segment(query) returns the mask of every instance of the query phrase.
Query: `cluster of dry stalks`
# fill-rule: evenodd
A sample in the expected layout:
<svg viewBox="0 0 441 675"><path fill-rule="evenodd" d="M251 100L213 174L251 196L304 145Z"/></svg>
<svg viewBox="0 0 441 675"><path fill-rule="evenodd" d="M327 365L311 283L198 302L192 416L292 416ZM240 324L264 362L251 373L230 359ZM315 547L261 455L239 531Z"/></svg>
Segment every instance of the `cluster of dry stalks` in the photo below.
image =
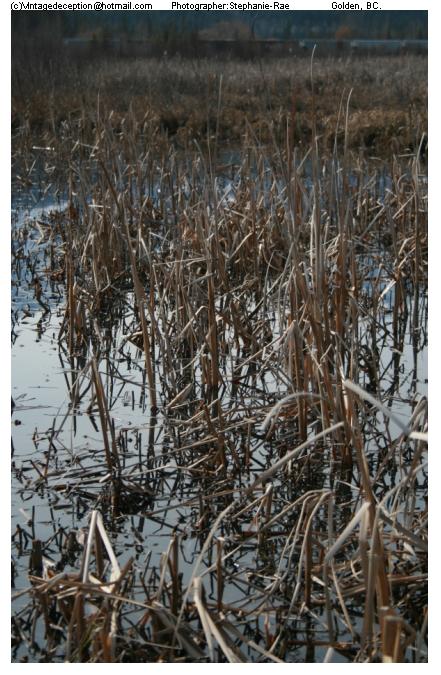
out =
<svg viewBox="0 0 441 675"><path fill-rule="evenodd" d="M206 150L182 153L129 113L115 129L111 119L98 109L92 138L67 121L48 147L32 149L24 129L21 182L31 179L37 165L64 185L69 207L26 227L37 229L44 249L35 295L46 317L53 310L44 295L56 285L66 300L58 337L69 389L70 407L53 428L46 453L34 459L34 489L80 498L90 511L88 528L81 534L59 532L52 541L29 540L22 529L13 536L20 556L30 550L30 588L16 592L13 634L16 649L25 644L40 660L98 661L274 661L346 659L350 661L422 661L426 660L427 487L426 464L427 401L417 393L417 355L425 345L426 306L427 210L424 176L418 153L391 161L386 171L373 160L351 156L346 146L342 155L321 156L317 143L301 154L294 144L261 146L250 127L233 161L209 138ZM60 440L65 419L86 414L103 438L99 450L83 461L63 451ZM134 516L169 529L169 542L154 565L148 536L133 535L133 554L120 559L117 531ZM112 402L135 386L141 391L145 421L135 429L121 428L112 415ZM23 265L23 231L17 236L15 266ZM120 372L119 361L132 363L130 378Z"/></svg>
<svg viewBox="0 0 441 675"><path fill-rule="evenodd" d="M247 123L251 126L261 142L271 142L268 122L279 140L285 137L287 118L296 143L308 148L312 132L311 109L312 90L309 72L309 56L247 61L204 59L193 60L177 58L93 61L89 64L73 61L57 64L56 58L49 70L40 66L37 54L34 62L23 65L19 58L14 61L12 109L13 125L17 128L28 126L34 134L41 132L61 133L65 123L83 116L82 133L94 124L91 112L96 106L97 92L108 109L113 111L112 127L119 130L131 104L131 113L140 124L146 117L183 147L191 146L194 138L204 141L208 133L235 143L240 143ZM403 56L329 59L320 57L315 64L314 86L316 95L317 131L322 137L322 146L332 149L341 94L353 90L348 120L347 141L354 148L364 147L384 157L410 147L415 153L422 134L427 131L427 57L407 55Z"/></svg>

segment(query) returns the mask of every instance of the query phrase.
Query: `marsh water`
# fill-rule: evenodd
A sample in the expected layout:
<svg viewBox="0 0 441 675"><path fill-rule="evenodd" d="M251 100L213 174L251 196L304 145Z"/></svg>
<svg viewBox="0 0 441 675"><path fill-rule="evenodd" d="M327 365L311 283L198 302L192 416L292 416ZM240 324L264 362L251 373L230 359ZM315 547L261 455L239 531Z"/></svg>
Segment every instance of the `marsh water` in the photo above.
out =
<svg viewBox="0 0 441 675"><path fill-rule="evenodd" d="M217 440L215 429L208 436L199 424L204 390L197 372L192 380L189 355L175 353L174 358L181 359L181 381L176 390L186 393L177 402L167 397L167 386L164 382L158 410L152 411L148 396L144 356L139 344L139 325L130 288L92 317L102 342L69 352L61 337L67 301L64 280L54 264L56 242L47 238L46 231L68 205L66 200L35 194L17 196L13 203L12 354L12 526L13 613L16 630L23 637L13 645L13 660L47 661L43 622L29 610L26 593L34 541L42 542L44 568L67 573L78 571L92 508L101 510L121 568L133 558L132 597L142 600L147 589L163 589L164 561L173 536L178 543L182 589L186 587L213 517L228 503L235 488L259 475L292 444L292 430L288 427L275 444L267 441L262 429L263 415L255 412L256 401L266 410L286 394L289 374L243 370L239 395L229 386L219 392L225 439L237 447L252 448L241 470L234 476L211 467L207 472L196 458L185 459L188 448L203 456ZM406 424L418 402L427 395L427 303L424 289L405 298L398 346L391 329L395 287L391 266L379 241L379 249L360 263L365 270L363 288L368 302L373 286L380 294L382 323L374 328L368 317L358 327L365 339L365 381L360 384L373 391L368 362L374 351L381 384L380 391L394 415ZM273 556L278 544L245 542L256 526L251 516L238 528L231 522L220 528L229 576L222 602L238 615L244 633L252 637L271 632L276 622L277 602L273 614L260 614L255 621L246 617L258 605L276 570ZM297 473L293 466L291 486L282 485L274 497L281 509L301 490L318 491L337 486L343 506L356 498L330 455L316 451L308 455L306 471ZM116 514L110 515L110 481L104 453L102 429L93 396L89 367L92 353L96 358L111 418L112 432L118 447L124 493ZM292 639L285 658L292 661L323 660L327 652L320 615L313 630L310 617L291 623ZM377 449L399 434L394 418L381 420L375 415L377 426L366 439L366 450L373 475L385 457ZM215 558L211 548L202 561L200 572L209 598L216 596L212 574ZM267 320L272 339L283 338L276 309L269 304ZM129 606L122 620L126 627L137 625L144 610ZM222 357L226 374L233 380L237 355L228 349ZM332 653L331 660L350 661L352 652L343 648ZM63 642L51 651L50 660L64 660ZM392 487L396 479L395 468L379 491ZM349 610L355 626L360 622L356 601ZM340 626L340 643L351 642L347 628ZM424 468L419 476L421 495L425 494L426 476ZM250 647L243 651L246 659L257 653ZM158 344L153 347L157 364L161 356ZM208 419L215 408L210 402Z"/></svg>

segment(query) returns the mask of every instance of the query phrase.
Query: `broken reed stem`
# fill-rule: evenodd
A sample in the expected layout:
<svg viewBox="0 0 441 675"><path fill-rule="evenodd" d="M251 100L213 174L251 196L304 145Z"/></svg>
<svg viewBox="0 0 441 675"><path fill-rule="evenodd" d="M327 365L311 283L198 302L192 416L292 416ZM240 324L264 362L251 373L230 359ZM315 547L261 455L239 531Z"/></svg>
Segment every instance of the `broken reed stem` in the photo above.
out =
<svg viewBox="0 0 441 675"><path fill-rule="evenodd" d="M114 504L116 508L119 500L120 486L119 475L121 470L117 446L113 427L110 418L106 398L96 362L95 358L91 359L92 375L95 387L95 395L98 406L104 445L105 457L113 489L113 496ZM110 430L111 437L111 441L109 444L108 429Z"/></svg>
<svg viewBox="0 0 441 675"><path fill-rule="evenodd" d="M222 601L224 589L224 579L222 561L224 542L224 538L217 538L217 558L216 569L217 591L217 607L219 614L223 609L223 603Z"/></svg>

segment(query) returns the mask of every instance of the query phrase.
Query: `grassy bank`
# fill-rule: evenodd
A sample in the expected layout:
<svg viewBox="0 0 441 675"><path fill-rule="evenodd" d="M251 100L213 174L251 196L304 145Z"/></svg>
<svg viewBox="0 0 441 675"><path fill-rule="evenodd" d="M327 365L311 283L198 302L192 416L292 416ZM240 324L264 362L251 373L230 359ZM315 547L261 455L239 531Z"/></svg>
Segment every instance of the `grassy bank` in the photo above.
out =
<svg viewBox="0 0 441 675"><path fill-rule="evenodd" d="M33 133L56 133L66 120L77 121L83 127L93 126L98 97L101 109L113 113L113 128L118 129L130 110L139 125L147 121L155 128L161 129L184 148L194 139L204 141L217 133L221 141L238 144L249 126L261 142L271 141L274 135L281 143L287 136L291 141L308 147L312 132L312 96L309 58L296 57L255 62L181 59L175 58L97 61L90 63L60 63L54 58L48 67L35 67L32 63L17 65L13 75L13 130L27 126ZM315 59L314 82L317 132L325 149L332 149L341 104L345 108L350 90L347 143L354 149L362 148L381 155L415 150L423 133L427 131L427 60L424 56L405 56L357 59Z"/></svg>

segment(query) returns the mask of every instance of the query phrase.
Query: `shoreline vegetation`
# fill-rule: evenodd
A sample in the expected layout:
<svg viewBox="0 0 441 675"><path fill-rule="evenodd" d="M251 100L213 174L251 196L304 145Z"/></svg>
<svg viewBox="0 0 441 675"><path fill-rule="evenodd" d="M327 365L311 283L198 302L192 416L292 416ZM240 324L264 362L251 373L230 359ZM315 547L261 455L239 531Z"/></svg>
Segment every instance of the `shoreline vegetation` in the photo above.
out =
<svg viewBox="0 0 441 675"><path fill-rule="evenodd" d="M280 59L252 62L166 58L45 65L16 63L13 72L12 166L13 190L19 196L50 195L53 206L36 216L17 220L12 233L13 353L29 334L36 361L45 344L54 364L44 372L63 373L57 412L43 410L45 391L39 388L37 404L27 405L25 378L13 394L12 656L14 661L154 663L427 662L427 410L425 359L427 348L427 58L417 56L357 59Z"/></svg>
<svg viewBox="0 0 441 675"><path fill-rule="evenodd" d="M40 70L18 64L13 71L12 122L13 134L24 128L40 142L44 136L50 145L50 132L59 133L64 123L78 122L84 135L96 125L93 112L97 110L112 117L111 123L115 133L120 131L122 122L129 112L140 128L144 125L165 133L178 147L188 148L195 139L203 143L210 137L225 145L239 144L244 134L250 129L261 144L276 141L307 147L312 137L312 111L314 105L315 127L321 149L331 151L336 138L341 143L344 135L349 148L383 156L416 151L423 134L427 134L427 56L407 55L356 59L316 59L314 66L314 103L312 97L309 58L301 57L248 61L203 59L195 60L176 57L152 59L98 59L88 63L66 63Z"/></svg>

